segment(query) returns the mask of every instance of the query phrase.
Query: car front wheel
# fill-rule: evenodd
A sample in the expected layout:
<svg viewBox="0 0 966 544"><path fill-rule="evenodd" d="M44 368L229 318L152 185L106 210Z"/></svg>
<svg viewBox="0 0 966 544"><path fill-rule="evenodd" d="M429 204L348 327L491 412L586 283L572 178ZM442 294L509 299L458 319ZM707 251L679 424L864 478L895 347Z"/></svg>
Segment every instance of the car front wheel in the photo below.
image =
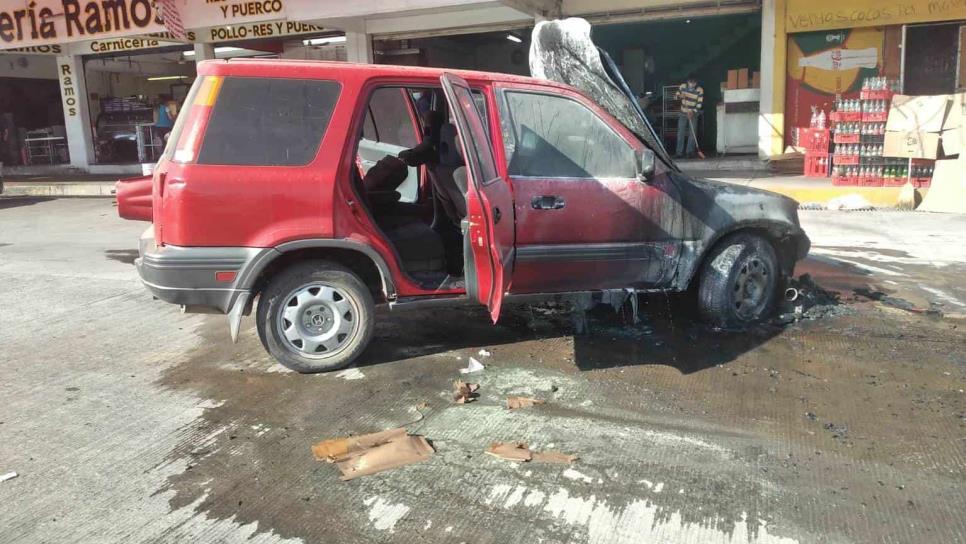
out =
<svg viewBox="0 0 966 544"><path fill-rule="evenodd" d="M758 235L747 233L739 233L727 237L720 241L704 261L699 278L698 301L699 310L703 319L713 325L724 328L740 328L763 320L771 315L776 302L779 272L775 250L769 241Z"/></svg>
<svg viewBox="0 0 966 544"><path fill-rule="evenodd" d="M361 354L371 339L373 331L373 302L371 294L362 281L351 271L334 263L322 261L312 261L296 265L283 271L273 278L261 295L256 316L258 332L269 352L284 366L302 373L312 373L334 370L347 366Z"/></svg>

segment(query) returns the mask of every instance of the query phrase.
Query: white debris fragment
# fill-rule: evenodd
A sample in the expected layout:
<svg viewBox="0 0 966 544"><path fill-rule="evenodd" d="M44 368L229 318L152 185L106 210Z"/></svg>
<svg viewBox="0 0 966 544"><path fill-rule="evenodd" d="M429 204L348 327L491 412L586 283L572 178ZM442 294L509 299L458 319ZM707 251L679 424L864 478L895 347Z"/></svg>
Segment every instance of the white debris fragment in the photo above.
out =
<svg viewBox="0 0 966 544"><path fill-rule="evenodd" d="M660 482L654 486L653 491L655 493L659 493L663 490L664 486L664 482Z"/></svg>
<svg viewBox="0 0 966 544"><path fill-rule="evenodd" d="M7 473L6 474L0 475L0 482L4 482L18 477L19 476L17 472L13 471Z"/></svg>
<svg viewBox="0 0 966 544"><path fill-rule="evenodd" d="M585 483L593 483L593 478L590 477L578 471L571 468L567 468L569 469L564 470L562 474L565 478L582 481Z"/></svg>
<svg viewBox="0 0 966 544"><path fill-rule="evenodd" d="M871 210L875 208L863 196L856 194L849 194L843 196L831 199L828 203L828 210L835 210L852 211L859 210Z"/></svg>
<svg viewBox="0 0 966 544"><path fill-rule="evenodd" d="M368 515L369 519L375 529L389 531L390 533L394 532L396 523L410 511L409 507L403 504L396 504L377 496L371 497L363 501L365 505L371 507Z"/></svg>
<svg viewBox="0 0 966 544"><path fill-rule="evenodd" d="M479 350L478 355L482 357L489 357L492 355L491 352L488 351L484 349L480 349L482 350Z"/></svg>
<svg viewBox="0 0 966 544"><path fill-rule="evenodd" d="M348 368L336 374L335 377L340 378L347 380L353 380L364 379L365 375L357 368Z"/></svg>
<svg viewBox="0 0 966 544"><path fill-rule="evenodd" d="M470 356L468 365L466 368L460 369L460 373L467 374L476 372L484 370L486 368L476 359Z"/></svg>

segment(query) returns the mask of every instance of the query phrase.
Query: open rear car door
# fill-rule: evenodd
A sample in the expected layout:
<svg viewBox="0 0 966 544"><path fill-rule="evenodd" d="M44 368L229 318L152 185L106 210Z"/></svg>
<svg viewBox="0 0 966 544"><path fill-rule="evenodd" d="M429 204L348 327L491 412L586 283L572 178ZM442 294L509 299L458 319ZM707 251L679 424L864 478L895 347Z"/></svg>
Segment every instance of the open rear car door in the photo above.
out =
<svg viewBox="0 0 966 544"><path fill-rule="evenodd" d="M512 194L507 183L499 176L490 143L489 133L474 100L472 92L466 81L452 74L444 73L441 77L442 85L460 136L469 178L467 185L467 216L461 224L464 243L464 271L468 295L488 307L493 322L498 320L504 295L509 288L514 252L514 212Z"/></svg>

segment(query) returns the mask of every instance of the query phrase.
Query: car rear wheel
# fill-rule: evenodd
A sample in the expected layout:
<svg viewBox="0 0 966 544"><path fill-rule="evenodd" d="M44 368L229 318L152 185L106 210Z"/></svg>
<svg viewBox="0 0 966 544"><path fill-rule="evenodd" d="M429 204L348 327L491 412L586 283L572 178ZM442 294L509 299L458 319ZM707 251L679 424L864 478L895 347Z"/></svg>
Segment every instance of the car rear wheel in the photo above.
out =
<svg viewBox="0 0 966 544"><path fill-rule="evenodd" d="M699 280L698 297L699 311L703 319L713 325L724 328L740 328L763 320L771 315L776 302L779 272L775 250L769 241L760 236L748 233L740 233L726 237L717 244L703 263Z"/></svg>
<svg viewBox="0 0 966 544"><path fill-rule="evenodd" d="M359 356L371 340L373 328L373 301L370 292L361 280L349 270L334 263L322 261L312 261L296 265L281 272L270 281L260 298L256 318L259 335L268 351L284 366L302 373L312 373L334 370L347 366Z"/></svg>

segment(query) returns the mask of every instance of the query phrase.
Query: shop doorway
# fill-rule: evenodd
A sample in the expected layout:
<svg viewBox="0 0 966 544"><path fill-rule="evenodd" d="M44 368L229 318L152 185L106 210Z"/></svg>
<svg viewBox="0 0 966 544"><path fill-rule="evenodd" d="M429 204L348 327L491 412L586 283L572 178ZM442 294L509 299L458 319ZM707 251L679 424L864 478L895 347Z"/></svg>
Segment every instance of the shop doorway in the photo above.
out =
<svg viewBox="0 0 966 544"><path fill-rule="evenodd" d="M53 79L0 78L0 163L9 166L40 164L58 164L67 162L68 156L65 134L63 109L58 82Z"/></svg>
<svg viewBox="0 0 966 544"><path fill-rule="evenodd" d="M911 25L906 27L904 54L904 93L911 95L930 95L951 93L957 90L958 85L961 50L960 36L962 23L956 22L943 24Z"/></svg>
<svg viewBox="0 0 966 544"><path fill-rule="evenodd" d="M592 39L618 63L632 91L637 94L651 123L661 135L668 149L675 149L679 111L668 111L667 104L675 101L671 94L692 74L704 90L704 111L696 125L700 147L707 150L715 149L717 124L715 106L722 99L721 82L726 81L729 68L748 68L750 73L759 69L760 55L761 16L757 11L690 18L686 10L661 20L613 23L606 21L593 21ZM375 62L382 63L480 70L529 76L530 26L508 26L503 29L477 33L440 36L375 39L374 44Z"/></svg>

